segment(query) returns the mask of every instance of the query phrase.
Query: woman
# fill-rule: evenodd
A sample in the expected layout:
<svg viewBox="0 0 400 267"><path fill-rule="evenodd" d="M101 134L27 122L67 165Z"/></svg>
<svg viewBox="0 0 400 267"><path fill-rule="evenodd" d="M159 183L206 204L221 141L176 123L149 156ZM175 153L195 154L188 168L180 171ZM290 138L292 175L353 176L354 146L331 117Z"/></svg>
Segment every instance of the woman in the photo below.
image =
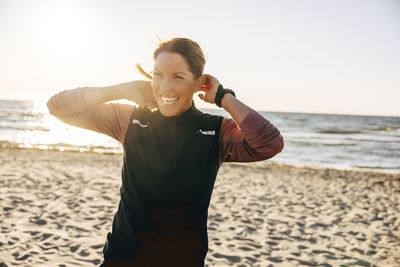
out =
<svg viewBox="0 0 400 267"><path fill-rule="evenodd" d="M102 266L203 266L208 249L207 218L209 204L218 169L223 162L251 162L269 159L281 151L284 145L283 139L278 129L258 113L238 100L231 89L224 89L216 78L208 74L203 74L205 60L201 49L196 42L185 38L174 38L160 44L154 53L154 71L152 77L145 73L152 81L136 81L105 87L80 87L75 89L62 91L50 98L47 105L51 114L68 124L95 131L111 136L122 143L124 151L124 160L122 170L121 196L118 209L114 217L112 229L107 235ZM204 113L196 108L193 101L194 92L204 91L199 96L203 101L216 104L230 113L233 119ZM139 107L123 104L105 102L117 99L128 99L137 103Z"/></svg>

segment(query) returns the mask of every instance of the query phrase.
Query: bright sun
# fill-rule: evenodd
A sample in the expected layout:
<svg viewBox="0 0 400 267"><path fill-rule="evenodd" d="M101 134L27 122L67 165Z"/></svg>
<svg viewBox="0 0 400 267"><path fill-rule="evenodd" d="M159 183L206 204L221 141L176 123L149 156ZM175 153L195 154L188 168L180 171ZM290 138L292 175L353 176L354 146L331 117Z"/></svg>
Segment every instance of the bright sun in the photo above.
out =
<svg viewBox="0 0 400 267"><path fill-rule="evenodd" d="M90 52L93 36L93 30L91 17L89 12L85 12L85 9L81 6L75 6L80 2L57 1L47 2L46 6L41 6L39 24L39 35L40 41L46 50L50 57L54 57L64 62L73 61L80 58Z"/></svg>

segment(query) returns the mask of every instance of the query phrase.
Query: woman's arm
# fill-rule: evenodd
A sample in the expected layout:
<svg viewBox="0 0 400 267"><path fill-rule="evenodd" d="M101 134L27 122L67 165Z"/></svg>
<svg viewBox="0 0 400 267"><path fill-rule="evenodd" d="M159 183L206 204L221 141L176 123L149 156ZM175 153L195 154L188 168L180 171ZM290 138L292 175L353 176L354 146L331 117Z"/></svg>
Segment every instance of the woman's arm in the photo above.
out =
<svg viewBox="0 0 400 267"><path fill-rule="evenodd" d="M219 140L219 166L224 162L252 162L264 160L271 158L280 152L281 152L284 146L284 140L278 129L271 123L256 111L252 110L243 120L239 125L233 119L225 118L222 121Z"/></svg>
<svg viewBox="0 0 400 267"><path fill-rule="evenodd" d="M225 118L221 126L219 148L220 148L219 165L223 162L252 162L264 160L271 158L283 150L284 144L283 138L278 129L260 114L243 103L230 94L225 94L221 101L221 105L226 111L230 113L234 120Z"/></svg>
<svg viewBox="0 0 400 267"><path fill-rule="evenodd" d="M232 94L226 93L221 101L221 105L234 119L224 118L221 125L219 144L219 166L224 162L251 162L265 160L271 158L283 150L284 144L283 138L278 129L260 114L237 99ZM214 103L215 96L219 83L217 79L211 75L205 74L211 86L210 90L206 94L198 97L209 103Z"/></svg>
<svg viewBox="0 0 400 267"><path fill-rule="evenodd" d="M104 87L80 87L75 89L62 91L53 96L48 100L47 105L49 112L60 120L68 124L82 128L91 130L108 135L119 141L123 144L125 135L131 114L134 110L134 106L124 104L110 103L103 103L118 99L128 99L143 105L148 105L146 99L150 83L145 81L135 81Z"/></svg>
<svg viewBox="0 0 400 267"><path fill-rule="evenodd" d="M232 95L228 93L229 94L225 94L221 101L221 106L229 113L238 125L244 120L246 116L254 110L249 107L237 99Z"/></svg>

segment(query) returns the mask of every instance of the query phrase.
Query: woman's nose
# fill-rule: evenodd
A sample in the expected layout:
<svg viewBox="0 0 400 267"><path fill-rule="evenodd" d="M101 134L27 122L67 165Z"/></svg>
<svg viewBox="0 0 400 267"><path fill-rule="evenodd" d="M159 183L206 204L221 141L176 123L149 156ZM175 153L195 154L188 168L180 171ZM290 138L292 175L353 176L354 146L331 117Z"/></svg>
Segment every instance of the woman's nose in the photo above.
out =
<svg viewBox="0 0 400 267"><path fill-rule="evenodd" d="M167 81L164 80L160 85L160 89L158 89L162 92L164 92L171 91L172 89L170 85Z"/></svg>

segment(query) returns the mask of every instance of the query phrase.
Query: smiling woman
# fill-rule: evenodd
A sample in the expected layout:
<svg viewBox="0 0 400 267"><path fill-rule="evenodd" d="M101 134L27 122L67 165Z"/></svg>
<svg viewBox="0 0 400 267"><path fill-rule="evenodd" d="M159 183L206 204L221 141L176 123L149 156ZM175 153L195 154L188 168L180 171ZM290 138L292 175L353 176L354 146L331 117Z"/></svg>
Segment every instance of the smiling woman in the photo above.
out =
<svg viewBox="0 0 400 267"><path fill-rule="evenodd" d="M120 190L121 199L103 250L104 256L103 266L172 266L176 267L191 266L202 267L208 250L207 214L217 173L223 162L253 162L272 158L284 148L283 138L278 129L260 114L240 101L228 90L224 89L217 79L209 74L203 74L205 60L198 43L186 38L174 38L160 44L153 54L154 64L154 75L151 81L134 81L106 87L84 87L63 91L50 98L47 104L50 113L66 123L108 135L116 139L124 146L124 163L122 169L122 184ZM220 103L222 108L229 112L233 119L201 112L194 104L193 96L196 91L204 91L198 97L207 103ZM104 103L115 99L129 99L137 103L139 107L114 103Z"/></svg>

